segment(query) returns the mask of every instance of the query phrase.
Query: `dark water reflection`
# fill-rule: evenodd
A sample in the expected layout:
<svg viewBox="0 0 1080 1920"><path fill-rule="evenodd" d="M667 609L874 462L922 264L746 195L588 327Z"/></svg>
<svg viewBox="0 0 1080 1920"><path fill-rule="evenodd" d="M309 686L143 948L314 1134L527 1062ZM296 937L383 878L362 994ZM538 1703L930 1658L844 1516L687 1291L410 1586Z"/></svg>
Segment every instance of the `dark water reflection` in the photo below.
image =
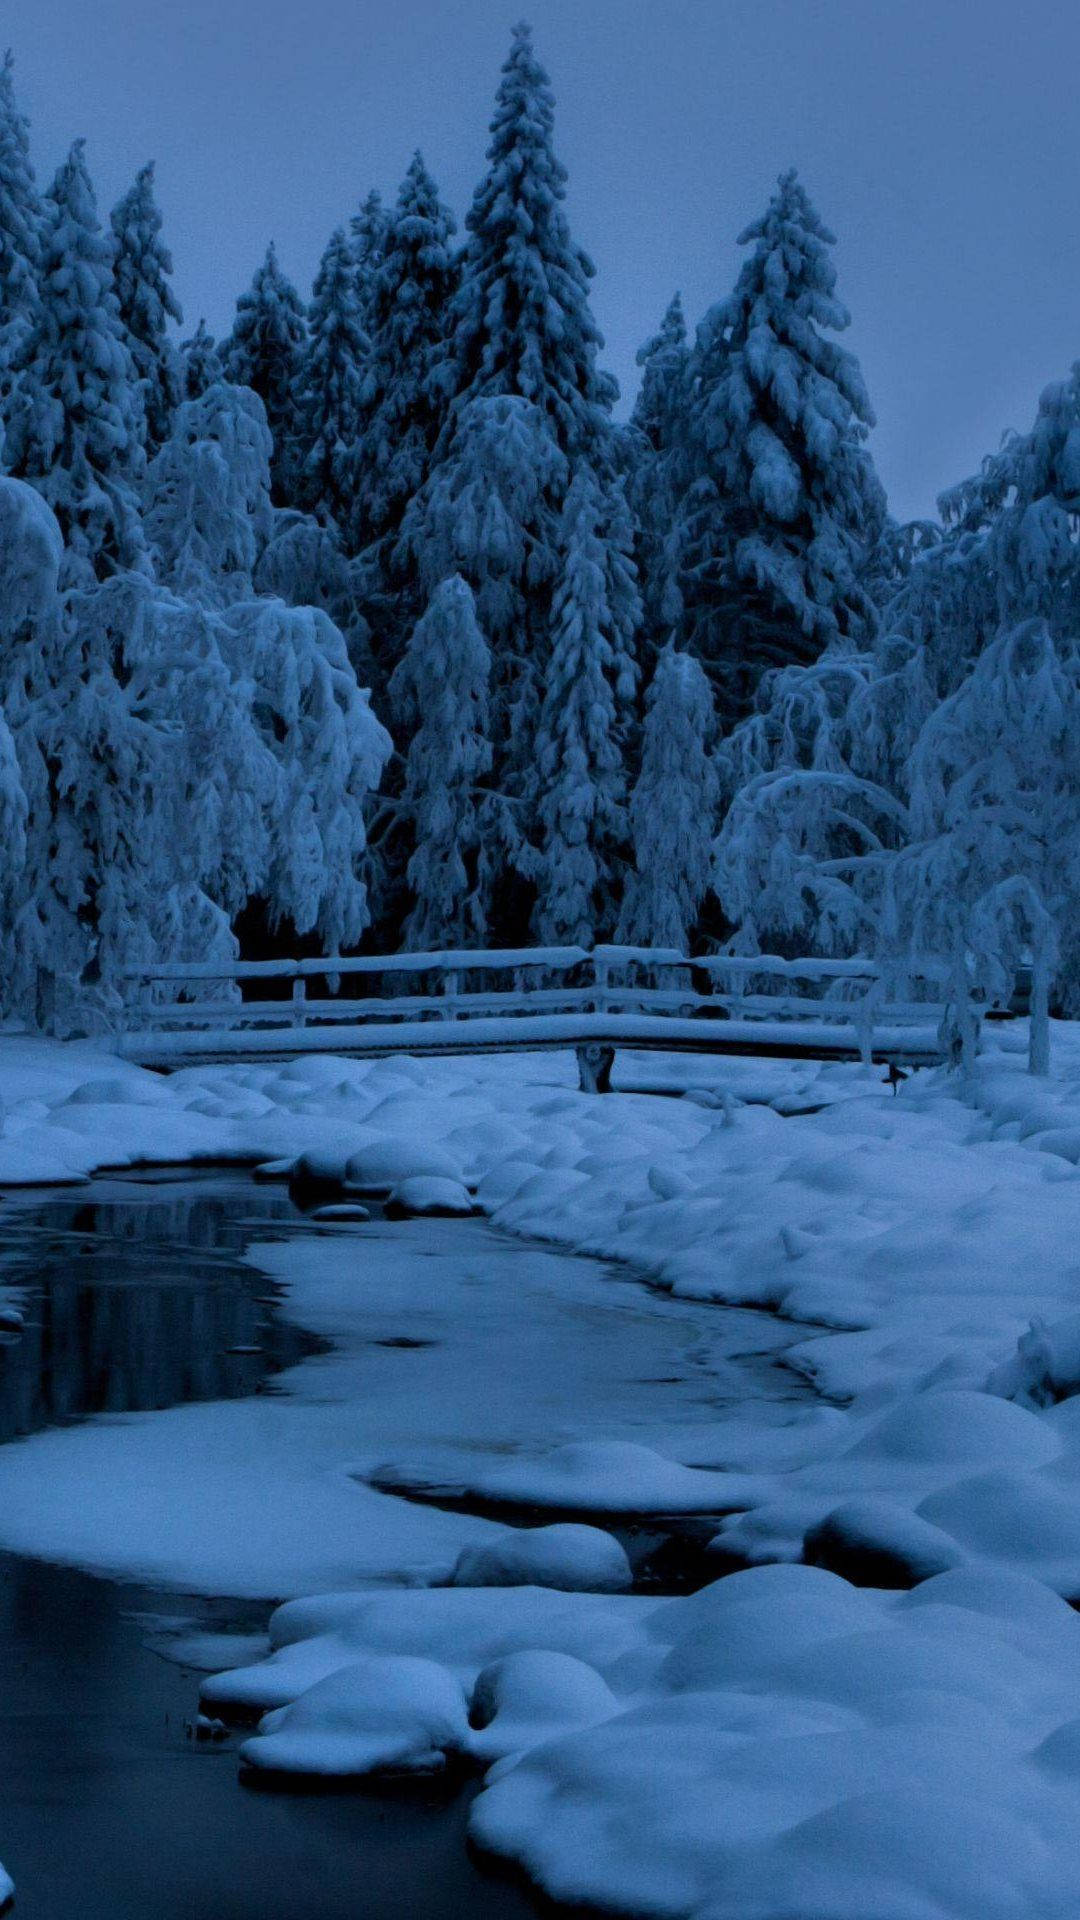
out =
<svg viewBox="0 0 1080 1920"><path fill-rule="evenodd" d="M132 1177L95 1183L91 1196L59 1196L11 1209L3 1223L0 1278L24 1288L25 1327L18 1337L0 1341L0 1442L93 1413L151 1410L196 1400L241 1397L269 1389L275 1374L320 1348L319 1341L277 1315L272 1282L242 1263L242 1250L256 1234L288 1233L303 1227L303 1217L281 1189L256 1186L236 1176L215 1174L162 1184Z"/></svg>
<svg viewBox="0 0 1080 1920"><path fill-rule="evenodd" d="M0 1554L0 1857L16 1882L16 1920L307 1920L526 1920L537 1908L517 1887L482 1872L469 1858L464 1840L469 1797L432 1786L408 1793L264 1794L247 1791L238 1783L235 1751L228 1745L196 1745L184 1731L195 1706L198 1676L154 1655L134 1614L191 1612L216 1629L228 1618L221 1608L115 1584Z"/></svg>
<svg viewBox="0 0 1080 1920"><path fill-rule="evenodd" d="M216 1630L262 1630L268 1609L142 1590L0 1553L0 1857L17 1884L16 1920L311 1920L524 1920L537 1909L522 1891L479 1870L464 1845L469 1795L422 1787L411 1794L260 1795L239 1786L233 1743L200 1745L187 1736L200 1676L159 1657L148 1643L147 1615ZM83 1192L18 1201L0 1217L0 1277L27 1287L23 1336L0 1347L0 1439L97 1412L150 1409L191 1400L273 1390L273 1375L320 1345L277 1314L274 1285L240 1260L251 1240L317 1232L279 1188L258 1187L239 1174L186 1174L181 1179L128 1177L96 1182Z"/></svg>

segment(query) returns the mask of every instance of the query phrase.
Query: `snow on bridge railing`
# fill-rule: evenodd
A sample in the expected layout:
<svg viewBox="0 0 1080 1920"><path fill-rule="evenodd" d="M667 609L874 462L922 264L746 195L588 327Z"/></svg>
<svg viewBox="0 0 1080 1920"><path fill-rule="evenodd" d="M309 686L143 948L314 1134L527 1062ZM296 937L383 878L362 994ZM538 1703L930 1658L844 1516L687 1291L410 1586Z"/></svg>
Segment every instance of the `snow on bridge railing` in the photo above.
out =
<svg viewBox="0 0 1080 1920"><path fill-rule="evenodd" d="M686 956L676 949L602 944L595 946L465 949L330 958L176 963L129 968L125 975L136 990L124 1024L149 1029L221 1030L404 1023L570 1014L655 1016L659 1019L807 1021L852 1027L861 1053L869 1059L876 1029L935 1025L943 1006L912 992L913 987L941 987L948 969L935 959L918 959L884 969L871 959L756 955ZM290 988L289 998L251 997L250 989L279 983ZM348 983L362 981L380 990L348 993ZM382 990L396 977L410 990L396 993ZM321 983L322 991L312 998L307 988ZM508 986L490 976L510 975Z"/></svg>

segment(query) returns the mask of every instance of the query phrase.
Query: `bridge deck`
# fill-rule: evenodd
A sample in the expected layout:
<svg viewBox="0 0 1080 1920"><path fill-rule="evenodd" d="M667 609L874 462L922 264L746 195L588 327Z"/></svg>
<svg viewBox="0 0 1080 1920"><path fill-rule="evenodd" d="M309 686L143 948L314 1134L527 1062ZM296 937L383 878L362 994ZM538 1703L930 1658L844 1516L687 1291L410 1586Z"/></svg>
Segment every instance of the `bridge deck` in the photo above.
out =
<svg viewBox="0 0 1080 1920"><path fill-rule="evenodd" d="M117 1052L134 1063L164 1069L199 1063L278 1060L313 1051L367 1058L396 1053L427 1056L563 1049L589 1046L716 1055L855 1061L863 1057L858 1032L852 1024L806 1017L792 1019L682 1018L670 1015L588 1012L534 1015L523 1013L497 1016L346 1024L329 1019L323 1024L309 1002L303 1027L283 1025L279 1014L272 1026L229 1029L128 1031L117 1038ZM935 1026L891 1025L887 1008L867 1036L872 1060L911 1066L939 1064L942 1052Z"/></svg>

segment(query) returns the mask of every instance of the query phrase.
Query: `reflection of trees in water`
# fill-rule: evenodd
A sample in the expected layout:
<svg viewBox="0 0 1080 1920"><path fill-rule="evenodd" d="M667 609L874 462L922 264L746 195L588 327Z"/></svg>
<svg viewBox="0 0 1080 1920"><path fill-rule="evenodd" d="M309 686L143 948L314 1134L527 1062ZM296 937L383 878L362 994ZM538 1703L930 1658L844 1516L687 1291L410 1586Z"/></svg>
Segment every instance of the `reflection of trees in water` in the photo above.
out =
<svg viewBox="0 0 1080 1920"><path fill-rule="evenodd" d="M284 1321L259 1297L270 1289L266 1278L240 1262L239 1255L257 1233L298 1217L285 1196L239 1183L231 1191L200 1194L191 1192L88 1202L55 1202L16 1222L6 1250L4 1278L28 1286L25 1329L18 1341L0 1346L0 1440L91 1413L154 1409L193 1400L239 1397L258 1391L269 1375L317 1349L319 1342Z"/></svg>

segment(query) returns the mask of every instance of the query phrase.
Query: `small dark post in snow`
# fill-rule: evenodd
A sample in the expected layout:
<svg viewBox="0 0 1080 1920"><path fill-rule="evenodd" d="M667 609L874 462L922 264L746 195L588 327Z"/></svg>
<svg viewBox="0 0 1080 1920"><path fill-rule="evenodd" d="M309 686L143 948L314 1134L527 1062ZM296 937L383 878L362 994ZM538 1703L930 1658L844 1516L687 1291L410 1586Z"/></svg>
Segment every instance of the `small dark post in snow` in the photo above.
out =
<svg viewBox="0 0 1080 1920"><path fill-rule="evenodd" d="M579 1070L579 1084L581 1092L598 1093L607 1093L611 1091L611 1075L615 1058L615 1047L596 1043L588 1043L577 1047L576 1052Z"/></svg>

